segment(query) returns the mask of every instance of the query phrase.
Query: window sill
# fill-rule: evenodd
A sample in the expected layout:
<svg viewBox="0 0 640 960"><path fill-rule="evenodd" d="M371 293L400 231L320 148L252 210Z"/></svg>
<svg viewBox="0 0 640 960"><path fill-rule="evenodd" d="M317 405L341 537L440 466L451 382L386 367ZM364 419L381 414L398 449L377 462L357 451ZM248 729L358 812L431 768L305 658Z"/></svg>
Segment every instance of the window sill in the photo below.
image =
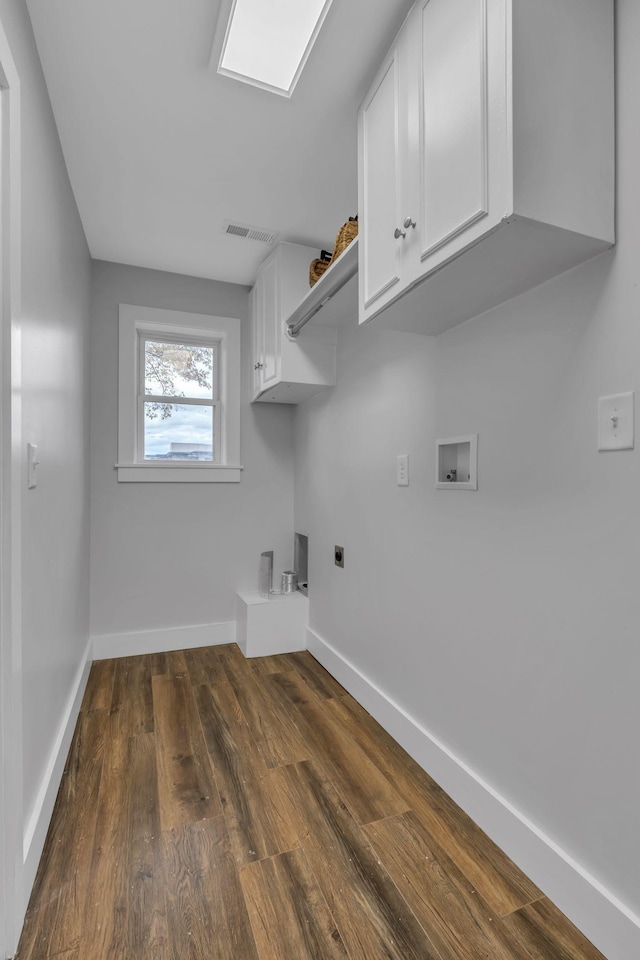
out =
<svg viewBox="0 0 640 960"><path fill-rule="evenodd" d="M118 482L133 482L208 483L235 483L240 482L243 467L239 465L228 465L197 463L153 463L115 464L118 476Z"/></svg>

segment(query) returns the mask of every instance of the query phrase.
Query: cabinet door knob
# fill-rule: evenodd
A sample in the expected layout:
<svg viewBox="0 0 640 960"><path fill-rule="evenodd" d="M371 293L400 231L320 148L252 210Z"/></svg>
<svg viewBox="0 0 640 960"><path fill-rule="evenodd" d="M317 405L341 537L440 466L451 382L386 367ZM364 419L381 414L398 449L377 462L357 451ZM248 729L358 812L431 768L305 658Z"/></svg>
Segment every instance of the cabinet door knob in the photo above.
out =
<svg viewBox="0 0 640 960"><path fill-rule="evenodd" d="M396 227L394 233L394 237L395 239L404 238L406 237L406 232L404 232L398 227Z"/></svg>
<svg viewBox="0 0 640 960"><path fill-rule="evenodd" d="M262 368L263 367L263 363L262 362L258 362L254 364L254 370L258 370Z"/></svg>
<svg viewBox="0 0 640 960"><path fill-rule="evenodd" d="M414 220L409 216L404 219L403 225L405 229L411 228L415 228L416 226L416 221Z"/></svg>

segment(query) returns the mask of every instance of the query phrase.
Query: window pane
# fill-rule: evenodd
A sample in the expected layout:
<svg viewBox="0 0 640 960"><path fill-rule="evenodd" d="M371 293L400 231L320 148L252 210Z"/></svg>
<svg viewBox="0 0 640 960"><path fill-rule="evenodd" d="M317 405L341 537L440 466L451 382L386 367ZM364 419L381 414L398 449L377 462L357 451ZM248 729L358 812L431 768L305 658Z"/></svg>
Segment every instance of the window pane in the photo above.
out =
<svg viewBox="0 0 640 960"><path fill-rule="evenodd" d="M168 404L144 401L144 460L212 461L214 444L214 407L207 405L188 405Z"/></svg>
<svg viewBox="0 0 640 960"><path fill-rule="evenodd" d="M214 383L215 347L148 340L144 340L145 376L145 394L165 396L214 399Z"/></svg>

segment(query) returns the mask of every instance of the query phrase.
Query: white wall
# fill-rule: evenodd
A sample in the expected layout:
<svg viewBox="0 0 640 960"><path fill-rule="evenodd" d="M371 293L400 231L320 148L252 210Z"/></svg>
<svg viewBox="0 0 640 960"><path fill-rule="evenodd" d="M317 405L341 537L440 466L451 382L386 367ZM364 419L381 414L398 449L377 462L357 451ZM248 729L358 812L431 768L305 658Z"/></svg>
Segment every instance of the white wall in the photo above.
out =
<svg viewBox="0 0 640 960"><path fill-rule="evenodd" d="M165 628L217 623L235 620L235 593L237 589L257 588L260 551L275 549L277 569L285 569L292 563L293 515L293 456L292 409L266 404L248 404L249 345L248 288L240 286L96 261L93 268L92 343L92 540L91 601L92 635L111 636ZM118 302L241 318L242 326L241 462L244 467L240 484L170 484L118 483L114 466L117 461L117 386Z"/></svg>
<svg viewBox="0 0 640 960"><path fill-rule="evenodd" d="M41 463L38 487L26 490L26 469L22 489L22 539L23 635L22 640L23 760L23 828L28 835L41 811L45 828L58 784L51 784L51 796L45 797L60 730L65 722L87 648L89 632L88 393L88 353L90 258L65 168L25 4L19 0L0 0L0 15L21 81L22 275L22 385L21 389L23 453L26 465L26 442L37 443ZM37 865L43 833L38 833L30 853ZM18 911L24 892L18 891Z"/></svg>
<svg viewBox="0 0 640 960"><path fill-rule="evenodd" d="M597 396L640 388L640 238L639 205L640 129L637 122L637 91L640 85L640 6L632 0L618 0L618 244L615 250L434 340L407 335L345 329L339 341L339 384L330 396L309 400L296 417L296 527L310 534L310 627L450 749L633 911L640 912L640 764L638 760L640 650L638 568L640 553L640 442L634 451L604 454L596 451ZM434 438L479 432L478 492L434 490ZM411 457L411 486L399 489L395 483L395 456L406 451ZM333 567L332 544L345 545L345 570Z"/></svg>

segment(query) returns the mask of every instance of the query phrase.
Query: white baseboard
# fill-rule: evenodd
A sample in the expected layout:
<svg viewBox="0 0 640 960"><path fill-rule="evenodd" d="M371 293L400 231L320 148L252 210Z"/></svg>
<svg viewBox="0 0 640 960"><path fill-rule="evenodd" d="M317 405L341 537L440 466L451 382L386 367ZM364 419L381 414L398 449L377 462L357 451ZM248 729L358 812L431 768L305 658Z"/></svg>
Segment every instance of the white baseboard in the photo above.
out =
<svg viewBox="0 0 640 960"><path fill-rule="evenodd" d="M307 649L374 717L394 738L519 866L609 960L637 960L640 955L640 918L627 907L565 851L396 703L341 654L312 630L307 629Z"/></svg>
<svg viewBox="0 0 640 960"><path fill-rule="evenodd" d="M49 827L57 795L76 724L91 665L91 642L89 642L81 659L54 742L38 792L34 806L27 821L23 836L23 868L17 906L21 911L21 918L25 914Z"/></svg>
<svg viewBox="0 0 640 960"><path fill-rule="evenodd" d="M93 659L98 660L183 649L187 649L231 643L236 641L236 622L234 620L217 623L185 626L107 635L93 636Z"/></svg>

